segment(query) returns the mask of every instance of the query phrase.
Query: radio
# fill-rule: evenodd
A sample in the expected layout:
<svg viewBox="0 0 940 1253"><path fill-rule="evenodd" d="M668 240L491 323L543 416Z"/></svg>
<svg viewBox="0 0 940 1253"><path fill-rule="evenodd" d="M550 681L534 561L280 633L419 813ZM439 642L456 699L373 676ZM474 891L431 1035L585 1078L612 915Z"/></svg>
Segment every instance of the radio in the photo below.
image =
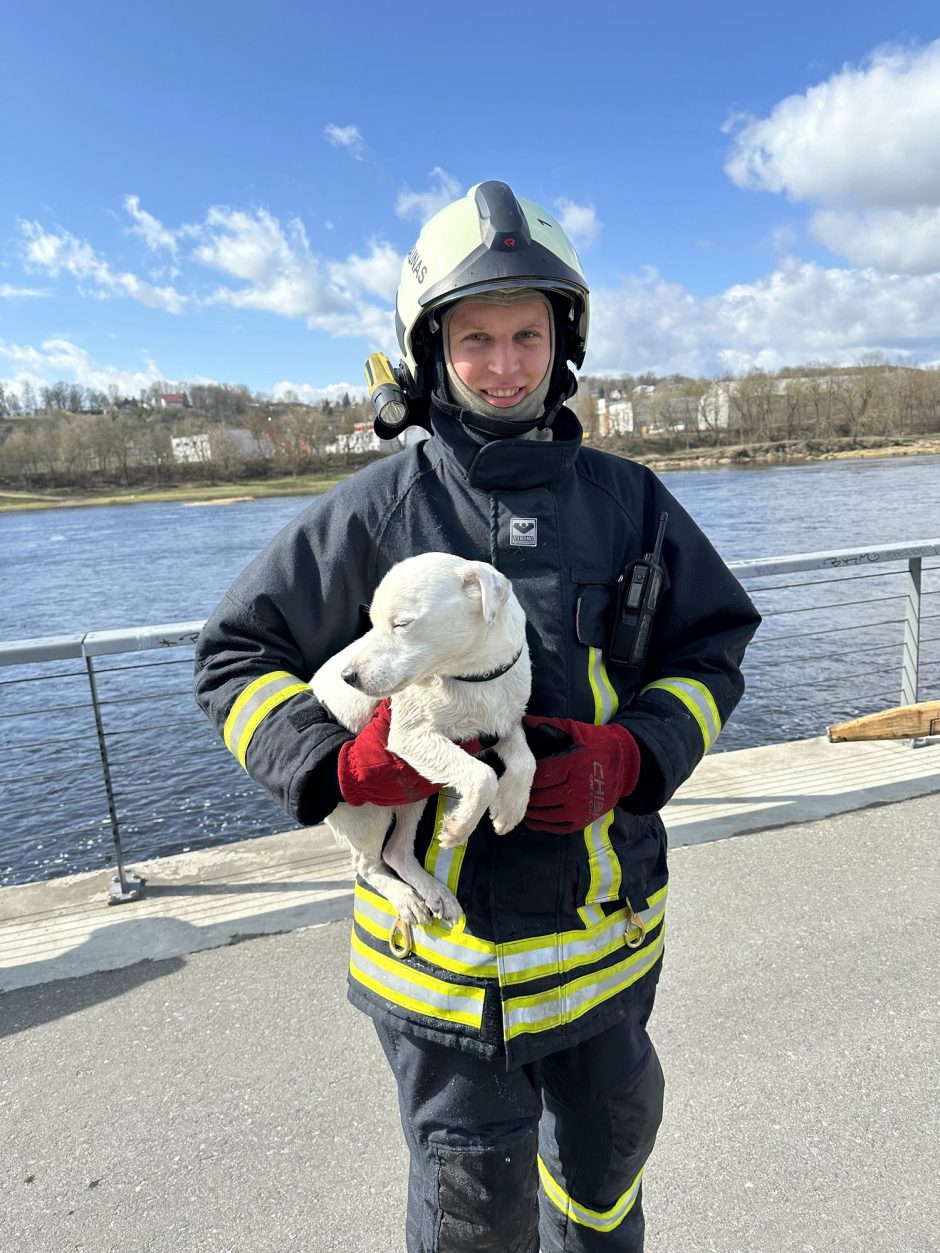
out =
<svg viewBox="0 0 940 1253"><path fill-rule="evenodd" d="M652 625L659 603L665 575L660 564L661 552L668 516L664 511L659 516L659 524L653 550L628 566L619 577L616 590L616 601L607 654L608 662L634 668L642 668L647 653Z"/></svg>

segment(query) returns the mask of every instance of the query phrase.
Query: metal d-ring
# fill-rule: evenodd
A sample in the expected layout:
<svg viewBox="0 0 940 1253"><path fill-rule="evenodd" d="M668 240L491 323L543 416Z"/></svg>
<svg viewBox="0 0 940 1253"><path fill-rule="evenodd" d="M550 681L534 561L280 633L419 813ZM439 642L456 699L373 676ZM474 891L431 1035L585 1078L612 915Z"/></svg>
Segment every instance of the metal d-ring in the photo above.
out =
<svg viewBox="0 0 940 1253"><path fill-rule="evenodd" d="M625 935L625 945L633 950L642 946L647 934L646 924L642 918L634 909L627 897L626 902L628 914L627 925Z"/></svg>
<svg viewBox="0 0 940 1253"><path fill-rule="evenodd" d="M398 916L390 929L388 941L389 950L396 959L403 960L413 952L413 937L411 925Z"/></svg>

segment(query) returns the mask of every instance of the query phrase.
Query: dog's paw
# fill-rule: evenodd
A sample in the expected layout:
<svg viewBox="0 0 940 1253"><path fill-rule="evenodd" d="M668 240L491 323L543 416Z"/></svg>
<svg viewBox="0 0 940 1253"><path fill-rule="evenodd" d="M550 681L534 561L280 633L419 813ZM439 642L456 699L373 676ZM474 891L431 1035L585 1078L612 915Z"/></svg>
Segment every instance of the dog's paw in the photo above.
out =
<svg viewBox="0 0 940 1253"><path fill-rule="evenodd" d="M460 920L463 912L460 904L456 897L449 889L442 885L438 885L424 893L424 899L433 916L440 921L452 926Z"/></svg>
<svg viewBox="0 0 940 1253"><path fill-rule="evenodd" d="M494 831L499 835L507 834L521 824L525 815L529 799L529 787L521 785L509 779L504 775L494 801L489 811ZM502 786L505 780L507 786Z"/></svg>
<svg viewBox="0 0 940 1253"><path fill-rule="evenodd" d="M525 816L526 806L501 806L498 801L489 811L491 820L496 835L506 835L521 824Z"/></svg>
<svg viewBox="0 0 940 1253"><path fill-rule="evenodd" d="M403 893L398 903L398 916L403 922L413 926L417 925L421 926L429 924L432 920L432 910L416 891L409 889L407 893Z"/></svg>

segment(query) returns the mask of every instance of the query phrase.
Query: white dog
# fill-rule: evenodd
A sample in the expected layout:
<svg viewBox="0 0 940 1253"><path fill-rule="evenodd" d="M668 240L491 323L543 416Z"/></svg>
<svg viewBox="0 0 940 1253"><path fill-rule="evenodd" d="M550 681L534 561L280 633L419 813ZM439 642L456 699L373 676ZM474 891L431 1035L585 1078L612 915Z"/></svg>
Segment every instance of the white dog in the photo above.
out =
<svg viewBox="0 0 940 1253"><path fill-rule="evenodd" d="M525 639L525 616L508 579L491 565L442 553L427 553L404 560L391 569L376 589L370 611L373 629L323 664L310 681L312 691L338 721L357 734L371 719L381 699L391 697L391 722L388 747L426 778L455 789L460 802L446 815L439 838L444 848L463 844L488 808L496 832L503 835L523 821L536 764L520 724L531 689L531 667ZM326 820L333 833L349 842L358 856L358 874L396 907L402 923L428 923L432 915L454 924L463 912L454 894L421 866L414 854L414 835L425 802L394 808L395 830L382 854L390 817L390 809L369 804L354 807L342 802ZM501 777L456 744L483 735L498 736L494 749L506 768Z"/></svg>

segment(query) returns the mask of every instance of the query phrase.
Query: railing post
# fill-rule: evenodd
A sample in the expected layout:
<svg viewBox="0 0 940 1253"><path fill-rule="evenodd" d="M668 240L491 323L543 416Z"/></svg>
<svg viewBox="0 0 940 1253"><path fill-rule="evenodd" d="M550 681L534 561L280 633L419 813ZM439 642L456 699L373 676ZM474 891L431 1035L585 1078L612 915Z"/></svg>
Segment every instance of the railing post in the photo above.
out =
<svg viewBox="0 0 940 1253"><path fill-rule="evenodd" d="M123 903L139 899L142 894L145 880L134 876L128 877L125 872L123 853L109 764L105 736L92 659L83 649L83 654L87 671L96 726L99 750L106 792L118 873L109 886L108 904Z"/></svg>
<svg viewBox="0 0 940 1253"><path fill-rule="evenodd" d="M922 570L922 558L917 557L908 559L908 572L902 666L901 705L915 704L918 699L918 687Z"/></svg>

